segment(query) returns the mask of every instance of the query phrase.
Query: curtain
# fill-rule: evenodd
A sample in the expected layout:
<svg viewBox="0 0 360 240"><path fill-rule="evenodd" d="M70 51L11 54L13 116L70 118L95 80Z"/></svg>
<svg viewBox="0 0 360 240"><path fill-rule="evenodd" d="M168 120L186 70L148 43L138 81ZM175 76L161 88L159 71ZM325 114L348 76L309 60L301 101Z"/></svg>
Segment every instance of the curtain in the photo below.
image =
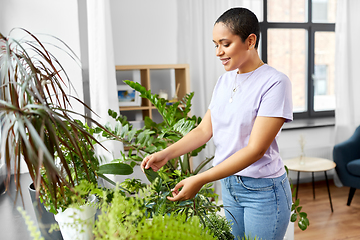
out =
<svg viewBox="0 0 360 240"><path fill-rule="evenodd" d="M349 138L353 133L355 129L360 123L360 77L358 73L359 62L358 58L360 54L360 46L358 43L358 39L360 39L360 29L357 24L360 20L360 16L358 13L358 9L360 9L360 1L356 0L337 0L337 15L335 32L336 36L336 50L335 54L336 58L335 80L336 94L335 127L335 144L343 141Z"/></svg>
<svg viewBox="0 0 360 240"><path fill-rule="evenodd" d="M96 0L88 0L87 2L88 30L89 76L90 104L92 109L99 117L92 115L93 118L103 124L112 124L114 127L114 120L108 116L108 108L119 113L119 107L117 97L117 88L113 46L112 30L111 25L109 0L104 0L100 1ZM103 143L108 151L98 148L97 149L98 154L105 157L107 161L117 158L123 150L123 144L117 141L107 141Z"/></svg>
<svg viewBox="0 0 360 240"><path fill-rule="evenodd" d="M360 16L357 11L360 7L360 1L356 0L338 0L337 3L336 23L335 32L336 36L335 69L335 93L336 99L335 122L335 144L342 142L349 138L353 133L355 129L360 123L360 95L358 92L360 89L360 81L357 69L359 61L357 57L360 55L360 47L357 41L360 37L360 30L356 23L360 20ZM335 171L334 178L334 182L336 186L341 187L342 184Z"/></svg>
<svg viewBox="0 0 360 240"><path fill-rule="evenodd" d="M218 79L225 71L218 57L216 57L212 34L213 27L215 22L220 15L228 9L234 7L245 7L253 11L261 22L262 6L262 0L224 0L220 1L214 0L182 0L177 2L178 16L178 63L188 63L190 66L191 91L195 92L193 100L192 114L203 117L207 110L210 103L213 89ZM195 167L203 158L214 155L214 147L211 141L207 148L194 160Z"/></svg>

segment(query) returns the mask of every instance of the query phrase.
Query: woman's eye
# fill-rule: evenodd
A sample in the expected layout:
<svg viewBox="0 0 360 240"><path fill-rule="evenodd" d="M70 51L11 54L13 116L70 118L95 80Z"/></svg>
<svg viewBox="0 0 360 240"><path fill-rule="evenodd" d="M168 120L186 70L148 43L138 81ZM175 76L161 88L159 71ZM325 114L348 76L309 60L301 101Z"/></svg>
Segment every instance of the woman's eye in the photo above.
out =
<svg viewBox="0 0 360 240"><path fill-rule="evenodd" d="M218 48L218 45L215 45L215 48Z"/></svg>
<svg viewBox="0 0 360 240"><path fill-rule="evenodd" d="M222 46L226 47L229 47L230 44L225 44Z"/></svg>

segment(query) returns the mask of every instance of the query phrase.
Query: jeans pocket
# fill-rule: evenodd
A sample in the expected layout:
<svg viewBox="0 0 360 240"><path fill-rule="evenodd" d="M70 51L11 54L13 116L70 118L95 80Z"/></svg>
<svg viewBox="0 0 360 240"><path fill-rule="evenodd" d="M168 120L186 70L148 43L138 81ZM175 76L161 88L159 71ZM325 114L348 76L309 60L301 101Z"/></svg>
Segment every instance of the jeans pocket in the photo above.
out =
<svg viewBox="0 0 360 240"><path fill-rule="evenodd" d="M292 195L289 181L287 177L285 178L281 181L281 184L284 191L287 201L287 204L290 211L292 204Z"/></svg>
<svg viewBox="0 0 360 240"><path fill-rule="evenodd" d="M253 191L270 191L274 189L274 183L272 179L266 178L253 178L247 177L237 176L238 183L240 183L245 189Z"/></svg>

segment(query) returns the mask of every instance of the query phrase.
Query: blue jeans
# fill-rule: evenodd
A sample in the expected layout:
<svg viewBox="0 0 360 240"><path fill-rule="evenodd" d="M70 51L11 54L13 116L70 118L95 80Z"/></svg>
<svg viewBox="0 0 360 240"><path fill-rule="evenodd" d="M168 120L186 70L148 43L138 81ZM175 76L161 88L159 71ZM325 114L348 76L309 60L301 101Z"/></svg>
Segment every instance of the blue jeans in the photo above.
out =
<svg viewBox="0 0 360 240"><path fill-rule="evenodd" d="M226 218L232 222L232 232L236 239L240 239L245 236L257 237L263 240L283 240L289 222L292 202L292 195L289 181L286 174L276 178L254 178L238 176L230 176L221 180L223 202Z"/></svg>

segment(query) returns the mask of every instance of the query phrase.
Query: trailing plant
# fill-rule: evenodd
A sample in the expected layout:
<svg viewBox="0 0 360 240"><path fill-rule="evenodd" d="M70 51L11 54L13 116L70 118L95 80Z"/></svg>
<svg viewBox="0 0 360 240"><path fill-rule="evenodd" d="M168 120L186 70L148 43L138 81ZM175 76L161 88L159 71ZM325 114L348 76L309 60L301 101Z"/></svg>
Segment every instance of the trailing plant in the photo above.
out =
<svg viewBox="0 0 360 240"><path fill-rule="evenodd" d="M34 240L45 240L43 239L45 238L41 237L41 234L37 228L34 223L30 218L30 216L26 213L27 212L20 207L17 207L17 209L20 213L25 221L25 223L27 226L30 233L30 235L33 239Z"/></svg>
<svg viewBox="0 0 360 240"><path fill-rule="evenodd" d="M294 199L296 200L292 203L291 212L290 222L294 222L298 221L298 227L303 231L307 229L307 228L310 224L308 217L307 219L307 214L306 212L302 212L302 206L300 206L300 199L295 199L297 189L294 186L290 180L290 184L292 192L292 199ZM288 175L288 169L285 165L285 168Z"/></svg>

